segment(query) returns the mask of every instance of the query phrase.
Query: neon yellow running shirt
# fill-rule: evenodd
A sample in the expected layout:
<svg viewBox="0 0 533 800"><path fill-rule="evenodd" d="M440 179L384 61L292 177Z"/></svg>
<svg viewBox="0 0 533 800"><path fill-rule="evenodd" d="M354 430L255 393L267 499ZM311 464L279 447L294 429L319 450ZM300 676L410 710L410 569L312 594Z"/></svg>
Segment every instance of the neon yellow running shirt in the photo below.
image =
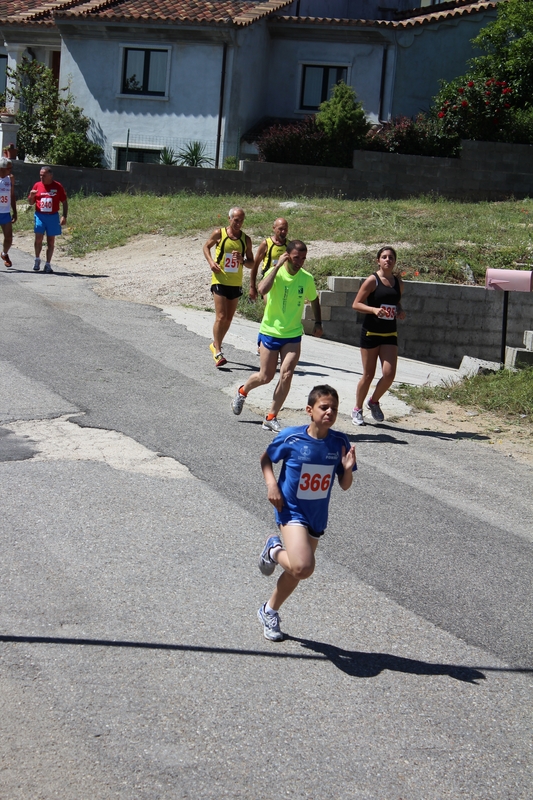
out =
<svg viewBox="0 0 533 800"><path fill-rule="evenodd" d="M302 317L306 300L313 301L318 297L312 274L301 268L295 275L291 275L284 264L277 273L272 287L266 296L266 305L260 332L267 335L279 338L292 338L302 335L303 331Z"/></svg>

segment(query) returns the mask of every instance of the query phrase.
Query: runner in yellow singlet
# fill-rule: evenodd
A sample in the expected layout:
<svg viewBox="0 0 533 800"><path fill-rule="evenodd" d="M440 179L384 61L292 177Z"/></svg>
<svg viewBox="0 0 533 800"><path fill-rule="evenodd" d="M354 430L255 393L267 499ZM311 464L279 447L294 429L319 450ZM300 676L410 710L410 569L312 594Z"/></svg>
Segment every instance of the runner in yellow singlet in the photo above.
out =
<svg viewBox="0 0 533 800"><path fill-rule="evenodd" d="M213 342L209 345L217 368L228 363L222 352L223 340L230 326L237 307L239 297L242 295L242 283L243 265L251 269L254 263L251 239L241 230L246 215L242 208L234 207L229 210L229 225L225 228L216 228L203 247L203 252L212 272L211 290L215 307L215 322L213 328ZM210 254L215 245L215 260Z"/></svg>
<svg viewBox="0 0 533 800"><path fill-rule="evenodd" d="M265 276L271 266L275 266L279 258L286 250L288 230L288 222L283 218L277 218L273 225L273 234L262 242L256 252L254 263L251 270L250 279L250 287L249 294L250 300L255 301L258 295L257 288L257 278L260 266L262 263L262 273L261 278Z"/></svg>

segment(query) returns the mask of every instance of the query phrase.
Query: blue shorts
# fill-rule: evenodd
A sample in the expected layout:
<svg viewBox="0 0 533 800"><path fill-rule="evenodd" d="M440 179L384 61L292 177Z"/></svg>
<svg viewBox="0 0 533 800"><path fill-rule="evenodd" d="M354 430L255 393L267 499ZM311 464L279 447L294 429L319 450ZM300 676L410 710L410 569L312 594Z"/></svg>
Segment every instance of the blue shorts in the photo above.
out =
<svg viewBox="0 0 533 800"><path fill-rule="evenodd" d="M299 519L289 512L284 510L279 515L278 526L297 525L306 528L310 537L317 540L325 534L325 530L319 531L314 530L305 519Z"/></svg>
<svg viewBox="0 0 533 800"><path fill-rule="evenodd" d="M51 237L60 236L62 232L60 223L59 212L48 214L49 213L43 214L36 211L35 214L34 233L46 235Z"/></svg>
<svg viewBox="0 0 533 800"><path fill-rule="evenodd" d="M300 343L302 338L301 336L290 338L283 338L275 337L260 333L258 337L258 345L261 344L267 349L271 351L279 351L284 346L291 343Z"/></svg>
<svg viewBox="0 0 533 800"><path fill-rule="evenodd" d="M7 224L12 223L12 220L11 213L4 213L0 214L0 225L4 225Z"/></svg>

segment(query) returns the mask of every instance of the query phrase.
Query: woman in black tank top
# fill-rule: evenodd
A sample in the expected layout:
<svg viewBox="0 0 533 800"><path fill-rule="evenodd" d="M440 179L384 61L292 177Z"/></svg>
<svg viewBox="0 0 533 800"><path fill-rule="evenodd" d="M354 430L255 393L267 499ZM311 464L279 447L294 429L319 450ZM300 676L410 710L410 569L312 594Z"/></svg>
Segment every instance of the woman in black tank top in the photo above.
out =
<svg viewBox="0 0 533 800"><path fill-rule="evenodd" d="M377 254L378 270L363 282L352 306L357 311L365 315L361 332L361 354L363 374L357 386L355 407L352 412L352 420L354 425L365 425L363 417L363 405L375 374L378 358L381 362L382 374L367 405L375 421L384 421L384 416L378 401L392 384L395 378L398 352L396 319L405 319L405 313L401 306L401 298L403 291L403 282L393 271L396 263L396 251L391 247L387 246L380 249Z"/></svg>

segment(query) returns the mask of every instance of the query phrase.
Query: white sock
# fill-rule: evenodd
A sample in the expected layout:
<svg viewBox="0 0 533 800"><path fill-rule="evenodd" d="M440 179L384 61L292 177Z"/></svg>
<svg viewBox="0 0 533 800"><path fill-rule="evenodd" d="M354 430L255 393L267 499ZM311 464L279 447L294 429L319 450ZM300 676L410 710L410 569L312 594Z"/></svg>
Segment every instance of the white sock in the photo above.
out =
<svg viewBox="0 0 533 800"><path fill-rule="evenodd" d="M276 563L278 563L277 560L276 556L278 551L283 549L284 548L280 545L274 545L276 546L270 548L269 551L269 555L270 559Z"/></svg>
<svg viewBox="0 0 533 800"><path fill-rule="evenodd" d="M267 614L274 615L278 613L277 611L271 608L267 602L265 605L265 611Z"/></svg>

